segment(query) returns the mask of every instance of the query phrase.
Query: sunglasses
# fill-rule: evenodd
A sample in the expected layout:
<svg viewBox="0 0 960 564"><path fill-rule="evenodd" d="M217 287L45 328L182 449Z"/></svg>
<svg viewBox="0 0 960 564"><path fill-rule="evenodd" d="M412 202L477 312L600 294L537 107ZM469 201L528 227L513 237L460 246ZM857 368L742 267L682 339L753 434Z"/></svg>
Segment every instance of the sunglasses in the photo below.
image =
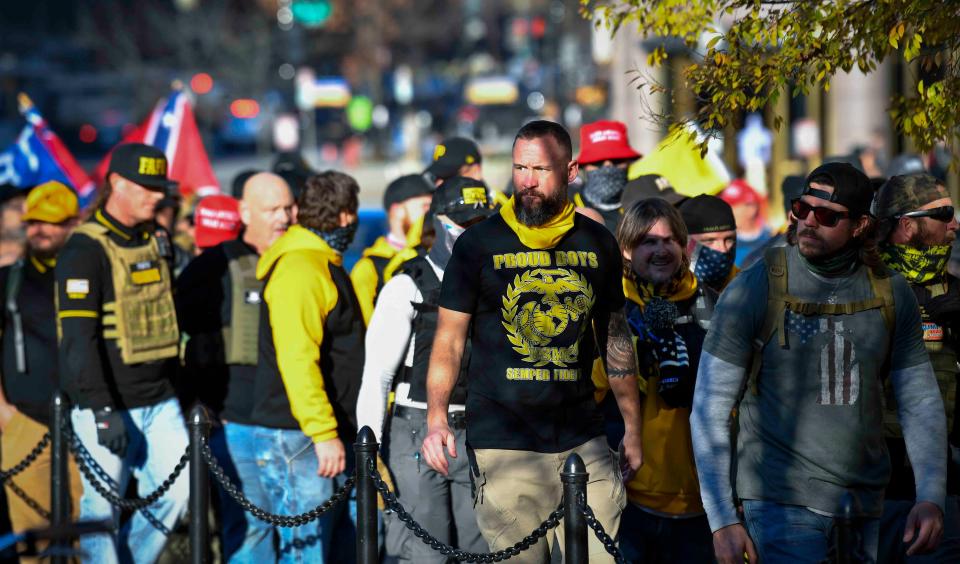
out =
<svg viewBox="0 0 960 564"><path fill-rule="evenodd" d="M850 213L843 211L837 211L829 208L812 206L798 198L793 200L791 204L791 213L799 220L805 220L812 210L818 224L828 227L833 227L837 225L841 219L848 218Z"/></svg>
<svg viewBox="0 0 960 564"><path fill-rule="evenodd" d="M898 219L902 217L914 218L927 217L946 223L948 223L954 219L955 215L955 211L953 206L942 206L940 207L924 210L918 210L895 215L894 218Z"/></svg>

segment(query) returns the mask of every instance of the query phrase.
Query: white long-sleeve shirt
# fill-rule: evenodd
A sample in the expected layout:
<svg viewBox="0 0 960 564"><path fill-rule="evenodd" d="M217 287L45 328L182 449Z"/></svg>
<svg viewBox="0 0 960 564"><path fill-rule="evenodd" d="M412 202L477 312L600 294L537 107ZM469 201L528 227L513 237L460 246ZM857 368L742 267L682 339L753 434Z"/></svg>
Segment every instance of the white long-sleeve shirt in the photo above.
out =
<svg viewBox="0 0 960 564"><path fill-rule="evenodd" d="M413 362L415 339L413 324L416 313L413 304L423 302L423 297L412 278L406 274L398 274L389 280L380 291L365 337L366 356L356 411L358 427L370 426L381 443L387 399L397 373L403 366L411 367ZM395 404L427 410L427 404L409 399L409 383L399 383L396 389ZM439 279L443 279L443 272L429 257L425 258ZM450 405L450 411L464 410L462 405Z"/></svg>

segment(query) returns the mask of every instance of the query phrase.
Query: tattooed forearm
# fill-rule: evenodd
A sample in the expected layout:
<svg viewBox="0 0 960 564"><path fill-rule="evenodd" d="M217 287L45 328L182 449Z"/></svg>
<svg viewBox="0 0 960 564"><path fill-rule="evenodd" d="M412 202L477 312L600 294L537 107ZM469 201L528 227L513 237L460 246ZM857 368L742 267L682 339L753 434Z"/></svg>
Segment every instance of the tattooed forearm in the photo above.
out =
<svg viewBox="0 0 960 564"><path fill-rule="evenodd" d="M606 371L609 378L620 378L636 375L638 370L631 336L624 312L611 312L608 323L605 362Z"/></svg>

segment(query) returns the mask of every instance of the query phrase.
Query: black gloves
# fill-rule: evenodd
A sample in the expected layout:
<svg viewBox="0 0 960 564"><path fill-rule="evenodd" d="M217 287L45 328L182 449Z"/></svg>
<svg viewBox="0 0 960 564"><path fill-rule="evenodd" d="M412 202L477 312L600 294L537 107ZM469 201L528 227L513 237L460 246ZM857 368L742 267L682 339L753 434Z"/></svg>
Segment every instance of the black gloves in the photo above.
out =
<svg viewBox="0 0 960 564"><path fill-rule="evenodd" d="M949 291L941 296L929 299L923 306L923 309L935 323L942 326L955 327L960 316L960 293L953 291Z"/></svg>
<svg viewBox="0 0 960 564"><path fill-rule="evenodd" d="M117 456L123 457L127 446L128 440L125 423L121 412L115 411L109 407L94 410L94 414L98 438L98 442Z"/></svg>

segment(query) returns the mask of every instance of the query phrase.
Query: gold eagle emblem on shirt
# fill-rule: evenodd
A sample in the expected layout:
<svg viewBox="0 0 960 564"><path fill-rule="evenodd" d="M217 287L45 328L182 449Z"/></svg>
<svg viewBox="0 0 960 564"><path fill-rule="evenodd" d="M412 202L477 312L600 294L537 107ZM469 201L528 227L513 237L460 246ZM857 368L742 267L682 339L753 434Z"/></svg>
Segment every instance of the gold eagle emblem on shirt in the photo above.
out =
<svg viewBox="0 0 960 564"><path fill-rule="evenodd" d="M563 368L577 362L579 338L586 329L586 324L580 324L578 337L572 345L561 347L549 347L553 339L565 332L571 322L577 322L590 312L595 302L594 291L584 275L565 268L536 268L516 275L502 298L503 325L514 351L523 356L523 360L539 367L551 363ZM522 296L533 294L538 298L520 304Z"/></svg>

